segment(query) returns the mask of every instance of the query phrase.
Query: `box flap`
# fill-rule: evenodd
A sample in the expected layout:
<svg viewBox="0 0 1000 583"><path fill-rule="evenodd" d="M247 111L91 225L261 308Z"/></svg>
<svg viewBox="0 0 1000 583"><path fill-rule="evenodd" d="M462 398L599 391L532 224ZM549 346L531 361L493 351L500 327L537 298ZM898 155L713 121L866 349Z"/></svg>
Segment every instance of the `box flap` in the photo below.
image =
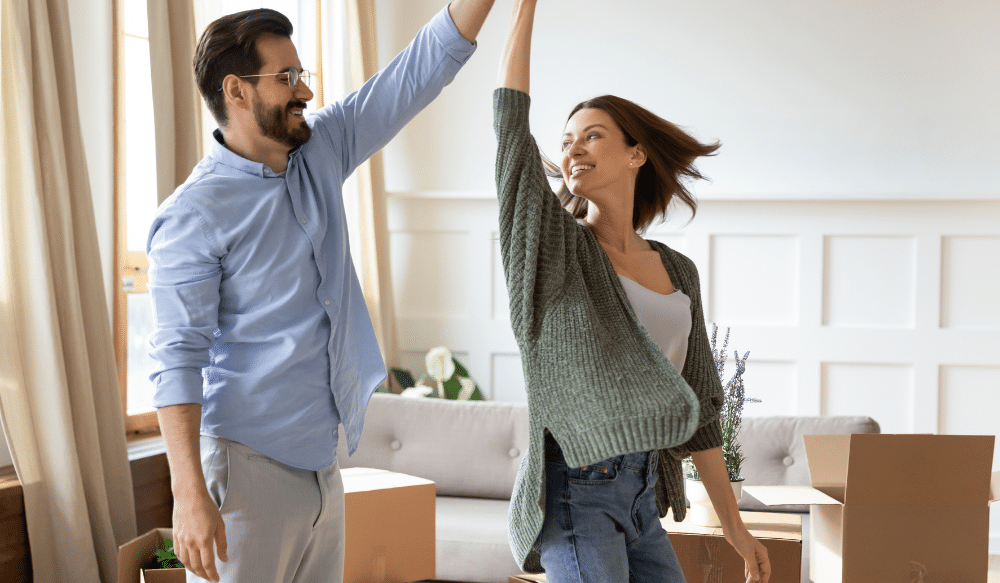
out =
<svg viewBox="0 0 1000 583"><path fill-rule="evenodd" d="M345 489L345 493L366 491L381 490L414 486L434 485L433 481L422 478L380 469L356 467L343 469L341 473Z"/></svg>
<svg viewBox="0 0 1000 583"><path fill-rule="evenodd" d="M848 463L851 440L851 435L843 434L835 435L802 435L807 454L807 461L810 473L810 477L813 487L841 502L844 500L848 474Z"/></svg>
<svg viewBox="0 0 1000 583"><path fill-rule="evenodd" d="M806 486L744 486L743 491L767 506L790 504L840 504L841 502L830 496L814 488Z"/></svg>
<svg viewBox="0 0 1000 583"><path fill-rule="evenodd" d="M921 505L954 506L982 504L988 495L994 436L931 435L927 434L856 434L851 436L847 488L844 501L848 504Z"/></svg>
<svg viewBox="0 0 1000 583"><path fill-rule="evenodd" d="M990 498L988 499L992 502L1000 500L1000 471L992 473Z"/></svg>

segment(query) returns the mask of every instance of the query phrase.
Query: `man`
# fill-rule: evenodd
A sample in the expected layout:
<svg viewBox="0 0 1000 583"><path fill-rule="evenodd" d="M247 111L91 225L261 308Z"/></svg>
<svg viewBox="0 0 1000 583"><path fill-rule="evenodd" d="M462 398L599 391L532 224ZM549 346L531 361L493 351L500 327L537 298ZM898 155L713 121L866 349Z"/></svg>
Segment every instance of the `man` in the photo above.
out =
<svg viewBox="0 0 1000 583"><path fill-rule="evenodd" d="M158 364L151 378L172 476L174 541L177 555L188 569L188 581L288 582L342 581L344 558L344 497L336 455L337 439L346 437L351 454L357 447L370 394L387 376L350 256L341 191L343 182L360 163L381 148L447 85L475 49L475 39L494 1L455 0L423 27L411 44L360 90L307 117L303 112L313 95L291 39L292 24L277 11L262 9L228 15L207 26L194 56L198 87L219 124L211 151L160 208L147 242L156 330L151 339L151 354Z"/></svg>

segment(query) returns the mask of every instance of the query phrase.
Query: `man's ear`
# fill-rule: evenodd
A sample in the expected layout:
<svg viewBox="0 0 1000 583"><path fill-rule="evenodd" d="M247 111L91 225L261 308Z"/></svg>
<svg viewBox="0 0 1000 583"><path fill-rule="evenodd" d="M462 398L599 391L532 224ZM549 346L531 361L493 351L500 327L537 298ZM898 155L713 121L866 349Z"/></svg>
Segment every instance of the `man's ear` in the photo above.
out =
<svg viewBox="0 0 1000 583"><path fill-rule="evenodd" d="M230 74L223 79L222 86L222 91L225 97L225 101L229 107L236 109L249 109L251 105L247 89L247 84L236 75Z"/></svg>

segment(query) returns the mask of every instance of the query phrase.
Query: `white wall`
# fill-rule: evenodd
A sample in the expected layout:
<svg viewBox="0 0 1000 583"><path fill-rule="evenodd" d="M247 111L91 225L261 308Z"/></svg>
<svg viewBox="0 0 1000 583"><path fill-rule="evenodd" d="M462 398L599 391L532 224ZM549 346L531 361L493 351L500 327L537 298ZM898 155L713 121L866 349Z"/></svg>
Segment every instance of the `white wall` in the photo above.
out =
<svg viewBox="0 0 1000 583"><path fill-rule="evenodd" d="M1000 327L1000 156L1000 83L990 56L1000 54L1000 5L992 0L789 3L778 0L680 3L649 0L624 3L578 0L572 3L540 2L535 29L531 127L543 150L553 155L567 113L574 103L603 92L623 95L688 128L705 140L722 140L720 155L700 165L713 182L696 185L702 206L695 221L673 220L649 233L691 256L700 268L707 321L732 327L731 348L752 352L745 377L749 393L765 401L747 408L747 415L865 414L877 418L885 432L1000 433L1000 355L995 338ZM481 47L450 88L386 148L393 273L404 365L416 370L426 349L443 343L453 349L492 399L525 400L518 349L510 332L497 241L491 96L512 2L499 0L479 39ZM390 59L440 5L439 0L412 0L402 10L398 1L377 1L381 62ZM991 551L1000 555L1000 508L993 508Z"/></svg>

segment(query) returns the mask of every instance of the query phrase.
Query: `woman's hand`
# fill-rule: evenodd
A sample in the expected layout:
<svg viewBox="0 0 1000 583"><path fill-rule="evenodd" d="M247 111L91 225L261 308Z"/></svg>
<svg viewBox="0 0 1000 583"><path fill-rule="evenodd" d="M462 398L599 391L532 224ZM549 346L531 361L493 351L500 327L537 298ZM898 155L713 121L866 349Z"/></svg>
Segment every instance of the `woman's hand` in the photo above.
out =
<svg viewBox="0 0 1000 583"><path fill-rule="evenodd" d="M529 93L530 48L536 0L515 0L514 11L511 18L511 23L498 74L498 87L502 87L514 89Z"/></svg>
<svg viewBox="0 0 1000 583"><path fill-rule="evenodd" d="M745 573L748 583L768 583L771 571L768 555L764 546L751 535L742 520L730 482L721 447L692 453L692 458L704 486L722 525L724 536L745 561Z"/></svg>
<svg viewBox="0 0 1000 583"><path fill-rule="evenodd" d="M771 571L767 550L744 526L742 529L736 528L735 532L726 534L727 540L745 561L745 573L747 583L768 583Z"/></svg>

